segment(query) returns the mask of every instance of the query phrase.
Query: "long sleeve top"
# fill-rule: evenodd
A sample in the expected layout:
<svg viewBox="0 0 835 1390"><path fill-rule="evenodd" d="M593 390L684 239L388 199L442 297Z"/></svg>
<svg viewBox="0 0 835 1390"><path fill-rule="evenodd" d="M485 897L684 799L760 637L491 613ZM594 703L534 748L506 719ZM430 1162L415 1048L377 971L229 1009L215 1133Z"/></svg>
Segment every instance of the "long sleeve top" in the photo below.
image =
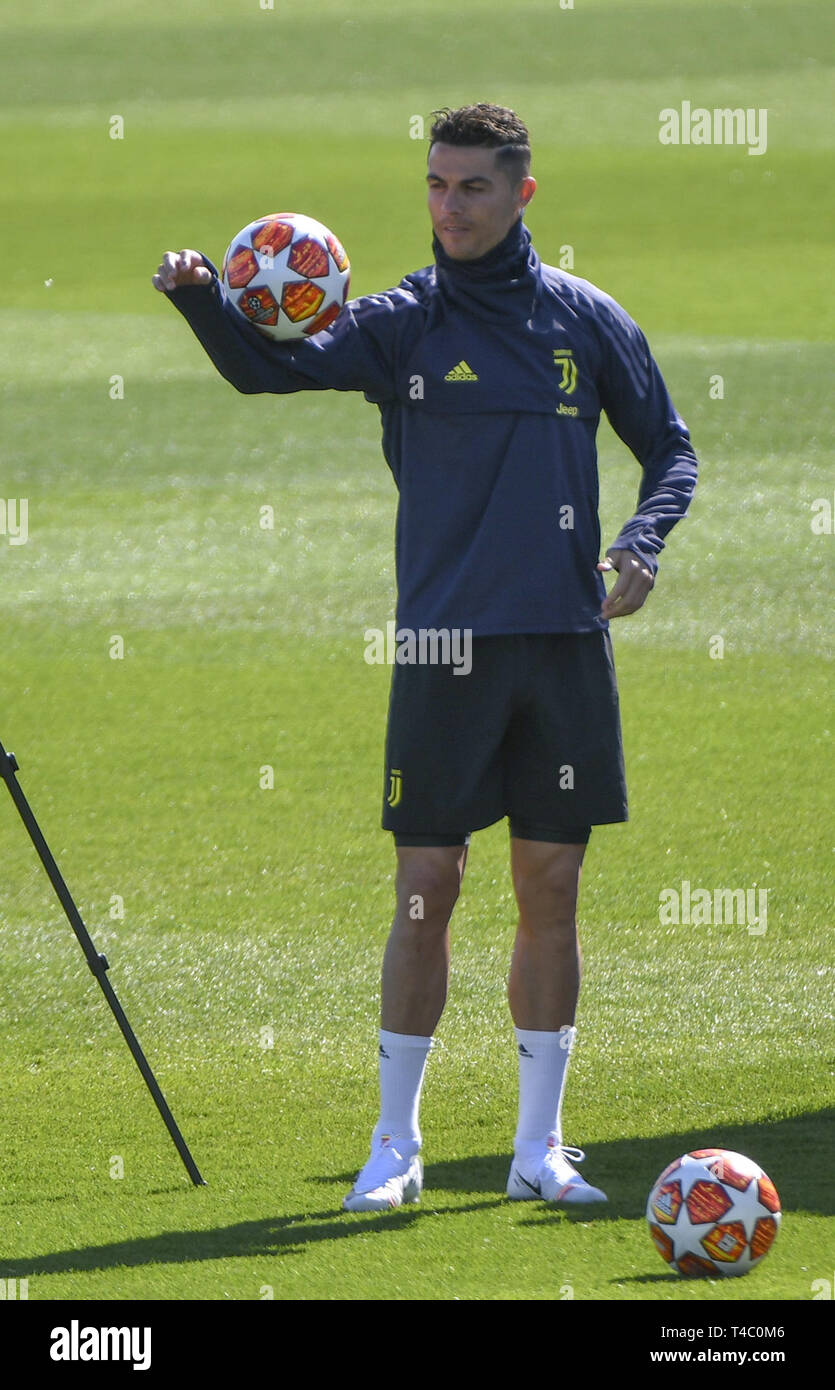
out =
<svg viewBox="0 0 835 1390"><path fill-rule="evenodd" d="M302 341L276 342L265 337L228 301L214 266L211 284L178 288L169 294L221 374L240 392L284 394L304 390L358 391L381 412L383 452L400 494L396 530L397 621L400 628L467 628L475 635L597 630L608 625L599 615L606 588L596 567L600 557L599 488L596 437L601 409L643 469L636 508L609 548L631 550L655 573L666 534L685 514L696 483L697 459L642 332L618 303L589 282L541 262L520 219L497 246L477 261L455 261L434 238L435 263L406 276L396 288L350 300L330 327Z"/></svg>

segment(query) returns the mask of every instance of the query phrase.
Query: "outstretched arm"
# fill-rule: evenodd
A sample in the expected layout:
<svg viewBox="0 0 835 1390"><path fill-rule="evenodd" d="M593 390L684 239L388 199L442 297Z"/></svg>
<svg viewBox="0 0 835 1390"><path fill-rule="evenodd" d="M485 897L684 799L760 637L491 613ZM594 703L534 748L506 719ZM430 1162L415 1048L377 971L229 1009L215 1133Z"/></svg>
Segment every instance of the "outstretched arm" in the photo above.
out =
<svg viewBox="0 0 835 1390"><path fill-rule="evenodd" d="M151 283L167 296L183 315L218 370L238 391L248 394L267 392L283 394L304 390L360 390L375 402L393 398L395 393L396 331L394 297L383 294L348 302L331 327L306 339L280 343L270 339L251 326L225 297L214 265L198 251L166 252Z"/></svg>

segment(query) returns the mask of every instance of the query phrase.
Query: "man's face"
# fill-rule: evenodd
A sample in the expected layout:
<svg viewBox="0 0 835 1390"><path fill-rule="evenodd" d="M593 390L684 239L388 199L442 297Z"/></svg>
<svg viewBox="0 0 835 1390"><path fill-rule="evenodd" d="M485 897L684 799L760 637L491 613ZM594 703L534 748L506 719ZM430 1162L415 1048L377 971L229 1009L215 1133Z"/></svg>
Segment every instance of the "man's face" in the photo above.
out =
<svg viewBox="0 0 835 1390"><path fill-rule="evenodd" d="M427 175L428 203L434 231L447 254L453 259L467 261L482 256L502 240L537 187L530 175L514 188L502 167L497 167L496 149L482 146L462 147L436 142L430 149Z"/></svg>

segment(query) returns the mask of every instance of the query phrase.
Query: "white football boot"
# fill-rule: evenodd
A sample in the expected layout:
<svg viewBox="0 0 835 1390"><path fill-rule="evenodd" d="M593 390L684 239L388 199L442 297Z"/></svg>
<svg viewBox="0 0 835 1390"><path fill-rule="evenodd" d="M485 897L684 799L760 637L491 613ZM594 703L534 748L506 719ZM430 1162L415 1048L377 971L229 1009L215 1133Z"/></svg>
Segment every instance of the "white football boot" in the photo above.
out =
<svg viewBox="0 0 835 1390"><path fill-rule="evenodd" d="M548 1138L546 1151L538 1165L534 1164L531 1170L515 1156L511 1166L507 1184L507 1196L512 1200L538 1200L555 1204L603 1203L608 1200L602 1190L592 1186L579 1174L569 1161L582 1162L585 1157L584 1151L558 1143L557 1135L551 1134Z"/></svg>
<svg viewBox="0 0 835 1390"><path fill-rule="evenodd" d="M420 1156L404 1157L395 1146L390 1136L383 1136L378 1147L359 1174L352 1189L343 1200L343 1210L353 1212L390 1210L406 1203L418 1203L423 1181L423 1166Z"/></svg>

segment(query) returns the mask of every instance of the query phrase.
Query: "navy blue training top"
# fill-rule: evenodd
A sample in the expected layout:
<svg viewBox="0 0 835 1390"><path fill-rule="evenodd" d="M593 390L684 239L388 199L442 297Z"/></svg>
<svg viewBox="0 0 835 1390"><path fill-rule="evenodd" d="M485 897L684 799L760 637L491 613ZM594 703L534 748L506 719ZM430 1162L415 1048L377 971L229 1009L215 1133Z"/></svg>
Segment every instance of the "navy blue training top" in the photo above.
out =
<svg viewBox="0 0 835 1390"><path fill-rule="evenodd" d="M242 393L332 389L361 391L381 411L383 451L400 493L396 530L397 620L399 627L470 629L474 635L598 630L609 626L599 615L606 588L596 568L600 555L596 437L601 408L643 469L636 512L609 548L633 550L654 573L665 536L686 511L696 483L697 459L642 332L619 304L589 282L541 263L521 219L495 248L474 262L454 261L434 237L435 265L407 275L395 289L350 300L332 326L306 340L278 343L264 337L226 300L214 266L211 285L180 287L169 294L222 375Z"/></svg>

